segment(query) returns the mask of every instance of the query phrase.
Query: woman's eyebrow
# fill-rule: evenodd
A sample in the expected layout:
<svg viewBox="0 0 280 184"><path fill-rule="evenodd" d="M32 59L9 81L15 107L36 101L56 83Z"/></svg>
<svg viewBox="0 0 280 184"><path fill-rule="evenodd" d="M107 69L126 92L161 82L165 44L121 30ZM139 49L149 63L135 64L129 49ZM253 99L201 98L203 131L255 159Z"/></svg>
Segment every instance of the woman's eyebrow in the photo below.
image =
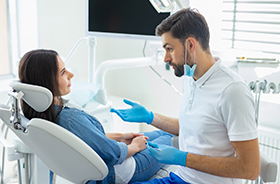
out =
<svg viewBox="0 0 280 184"><path fill-rule="evenodd" d="M63 73L65 70L65 68L63 68L60 73Z"/></svg>

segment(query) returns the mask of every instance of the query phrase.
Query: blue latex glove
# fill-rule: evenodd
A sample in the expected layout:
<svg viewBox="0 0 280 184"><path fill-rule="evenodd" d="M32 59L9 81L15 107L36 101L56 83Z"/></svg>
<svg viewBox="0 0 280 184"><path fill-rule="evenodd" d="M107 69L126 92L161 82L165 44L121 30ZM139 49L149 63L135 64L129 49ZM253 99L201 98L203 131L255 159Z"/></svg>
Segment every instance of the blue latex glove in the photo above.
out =
<svg viewBox="0 0 280 184"><path fill-rule="evenodd" d="M147 144L147 149L148 149L150 154L158 161L162 163L173 165L177 165L186 166L186 161L188 152L181 151L178 149L174 147L163 145L162 145L149 142Z"/></svg>
<svg viewBox="0 0 280 184"><path fill-rule="evenodd" d="M130 122L144 122L148 124L151 124L154 118L154 116L153 112L149 111L144 107L138 104L125 99L124 98L123 102L131 106L133 106L129 109L116 109L112 108L110 111L110 112L114 112L119 116L120 116L122 120Z"/></svg>

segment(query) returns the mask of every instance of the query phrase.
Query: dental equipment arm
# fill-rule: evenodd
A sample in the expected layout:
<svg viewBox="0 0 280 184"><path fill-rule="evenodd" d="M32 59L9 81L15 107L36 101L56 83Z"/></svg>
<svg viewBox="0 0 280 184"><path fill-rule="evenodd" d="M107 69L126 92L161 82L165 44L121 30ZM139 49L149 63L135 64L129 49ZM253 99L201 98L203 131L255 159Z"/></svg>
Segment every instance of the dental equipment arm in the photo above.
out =
<svg viewBox="0 0 280 184"><path fill-rule="evenodd" d="M109 70L118 69L132 68L136 67L153 66L164 62L158 62L163 60L162 56L156 54L152 57L148 57L132 58L124 59L108 60L101 63L97 68L95 78L95 83L100 85L100 89L95 98L95 100L104 105L107 105L108 102L105 87L105 83L104 78L105 80L105 75Z"/></svg>

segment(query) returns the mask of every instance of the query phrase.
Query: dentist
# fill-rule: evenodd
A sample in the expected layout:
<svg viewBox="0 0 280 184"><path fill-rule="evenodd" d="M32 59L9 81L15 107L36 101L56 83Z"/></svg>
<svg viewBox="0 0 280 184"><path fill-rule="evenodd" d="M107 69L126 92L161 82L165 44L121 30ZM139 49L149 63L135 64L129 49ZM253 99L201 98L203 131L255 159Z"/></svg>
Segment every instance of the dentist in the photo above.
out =
<svg viewBox="0 0 280 184"><path fill-rule="evenodd" d="M178 169L176 173L171 173L170 177L148 181L144 183L172 183L213 184L229 184L242 183L241 179L255 180L258 176L260 171L260 160L257 129L254 117L254 101L247 85L240 76L223 65L221 59L212 57L209 46L209 29L205 19L201 14L189 8L178 11L161 22L156 29L156 35L162 36L162 45L166 52L164 61L174 68L174 73L178 78L183 76L189 80L184 80L183 95L178 119L168 117L155 113L136 103L125 100L124 102L132 106L130 109L111 109L111 112L117 113L124 121L135 122L145 122L165 131L179 136L179 150L173 147L158 144L148 143L148 149L151 155L162 163L179 165Z"/></svg>

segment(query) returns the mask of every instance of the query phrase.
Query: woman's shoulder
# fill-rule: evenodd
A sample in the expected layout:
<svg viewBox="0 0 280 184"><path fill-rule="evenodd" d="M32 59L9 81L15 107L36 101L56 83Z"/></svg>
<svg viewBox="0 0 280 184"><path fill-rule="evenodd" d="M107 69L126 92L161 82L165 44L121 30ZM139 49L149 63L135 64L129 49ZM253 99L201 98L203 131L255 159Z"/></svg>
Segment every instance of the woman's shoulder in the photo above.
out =
<svg viewBox="0 0 280 184"><path fill-rule="evenodd" d="M60 108L60 112L57 112L57 117L58 121L67 121L68 123L73 121L77 123L78 122L82 123L89 122L93 123L94 122L98 121L97 119L90 115L89 115L82 110L65 106L65 107Z"/></svg>
<svg viewBox="0 0 280 184"><path fill-rule="evenodd" d="M88 116L84 111L74 108L70 108L66 106L64 108L63 106L58 115L59 116L61 116L69 118L73 118L77 116L79 116L79 118L83 117L87 117Z"/></svg>
<svg viewBox="0 0 280 184"><path fill-rule="evenodd" d="M104 131L101 124L97 119L92 116L89 115L83 111L78 109L72 108L65 106L58 115L56 121L60 126L64 127L69 130L74 129L82 129L82 127L86 127L87 129L91 127L94 128L94 127Z"/></svg>
<svg viewBox="0 0 280 184"><path fill-rule="evenodd" d="M56 107L56 113L57 115L56 119L56 123L63 127L67 128L68 129L73 126L80 126L81 123L84 124L88 121L86 121L84 120L88 118L85 118L85 113L83 113L83 111L73 108L64 107L60 107L60 109L57 109Z"/></svg>

